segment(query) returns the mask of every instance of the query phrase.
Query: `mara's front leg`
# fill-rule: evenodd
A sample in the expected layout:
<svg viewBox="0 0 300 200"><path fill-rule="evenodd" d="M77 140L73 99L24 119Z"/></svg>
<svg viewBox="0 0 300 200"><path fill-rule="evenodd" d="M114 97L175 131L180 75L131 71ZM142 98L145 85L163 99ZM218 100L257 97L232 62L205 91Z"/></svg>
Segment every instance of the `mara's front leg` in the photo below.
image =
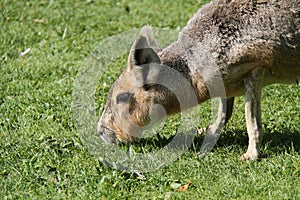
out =
<svg viewBox="0 0 300 200"><path fill-rule="evenodd" d="M245 84L246 96L245 108L246 122L249 142L248 144L248 148L246 153L240 157L240 160L255 160L258 158L263 134L261 118L261 99L262 81L264 70L259 68L257 68L244 80Z"/></svg>
<svg viewBox="0 0 300 200"><path fill-rule="evenodd" d="M202 144L201 149L201 153L206 153L212 150L217 141L226 122L228 121L232 114L234 100L234 96L230 98L220 98L220 101L218 109L218 114L217 118L214 122L214 123L210 125L205 129L201 129L205 131L202 132L207 134Z"/></svg>
<svg viewBox="0 0 300 200"><path fill-rule="evenodd" d="M234 101L234 97L229 97L231 98L220 98L220 101L218 110L218 114L217 118L214 122L214 123L205 128L200 128L198 131L199 134L213 134L220 133L222 129L226 124L229 120L231 118L233 109Z"/></svg>

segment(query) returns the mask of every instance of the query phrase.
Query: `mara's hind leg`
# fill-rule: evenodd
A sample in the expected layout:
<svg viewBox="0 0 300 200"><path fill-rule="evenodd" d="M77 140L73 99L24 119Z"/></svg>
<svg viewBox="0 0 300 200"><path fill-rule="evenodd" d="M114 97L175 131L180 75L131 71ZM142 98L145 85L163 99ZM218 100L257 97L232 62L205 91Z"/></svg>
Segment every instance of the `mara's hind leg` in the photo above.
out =
<svg viewBox="0 0 300 200"><path fill-rule="evenodd" d="M230 119L232 115L234 102L234 97L231 97L226 99L227 100L226 105L227 105L226 112L225 122L224 127Z"/></svg>
<svg viewBox="0 0 300 200"><path fill-rule="evenodd" d="M222 129L226 124L229 120L231 118L233 109L234 101L234 97L229 97L231 98L220 98L220 101L218 110L218 114L217 118L214 122L214 123L205 128L200 128L198 131L199 134L206 134L204 133L213 134L220 133Z"/></svg>
<svg viewBox="0 0 300 200"><path fill-rule="evenodd" d="M246 122L249 142L248 144L248 148L246 153L240 157L240 160L256 160L259 156L260 146L263 134L261 118L261 99L262 81L263 73L264 73L262 69L255 69L245 80L246 97L245 108Z"/></svg>

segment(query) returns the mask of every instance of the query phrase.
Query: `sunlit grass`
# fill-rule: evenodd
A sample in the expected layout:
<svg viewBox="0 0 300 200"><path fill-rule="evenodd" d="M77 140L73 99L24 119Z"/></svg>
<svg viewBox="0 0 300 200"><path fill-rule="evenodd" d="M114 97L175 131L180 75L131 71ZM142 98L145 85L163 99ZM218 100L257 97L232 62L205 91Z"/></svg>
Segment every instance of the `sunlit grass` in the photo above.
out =
<svg viewBox="0 0 300 200"><path fill-rule="evenodd" d="M225 129L213 151L206 158L199 157L199 151L203 137L197 137L189 150L171 165L144 175L143 179L136 174L117 171L105 166L89 153L82 143L76 129L71 108L73 84L78 71L83 65L84 60L99 44L103 39L133 28L139 28L146 24L156 27L164 27L175 28L184 26L200 5L200 1L155 1L151 0L133 1L45 1L0 1L0 8L0 125L0 199L7 199L169 199L205 199L210 198L273 199L299 199L300 177L300 104L299 85L286 86L276 85L264 89L262 106L265 135L262 147L263 159L259 162L239 162L238 158L247 148L247 137L244 116L244 97L237 98L233 117ZM126 63L126 54L111 64L111 70L99 78L99 88L95 98L97 109L97 116L101 114L109 88ZM160 138L156 136L132 147L140 152L156 149ZM208 102L201 107L204 113L200 117L201 126L206 125L211 118L206 112L211 108ZM171 187L173 182L185 184L193 182L186 192L182 193ZM174 134L172 126L166 127L159 137L167 138ZM21 57L20 53L31 47L30 53ZM171 118L169 123L174 123Z"/></svg>

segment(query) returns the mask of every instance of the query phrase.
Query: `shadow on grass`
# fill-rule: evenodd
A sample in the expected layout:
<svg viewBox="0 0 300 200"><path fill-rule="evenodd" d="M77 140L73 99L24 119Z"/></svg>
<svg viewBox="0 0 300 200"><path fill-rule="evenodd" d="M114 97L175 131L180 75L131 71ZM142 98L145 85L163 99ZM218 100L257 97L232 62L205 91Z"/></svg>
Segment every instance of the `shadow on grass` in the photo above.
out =
<svg viewBox="0 0 300 200"><path fill-rule="evenodd" d="M269 130L265 130L262 145L262 149L266 149L268 153L280 153L284 152L289 153L292 151L300 152L300 132L296 131L291 132L290 130L274 131ZM248 145L248 136L246 130L237 130L235 131L224 131L221 135L214 148L226 148L230 146L235 146L246 149ZM154 148L158 149L163 147L167 145L175 136L167 137L156 135L155 139L151 138L142 139L134 145L137 146L147 148ZM197 152L201 150L201 146L204 140L204 136L195 136L192 147L190 149ZM262 157L268 157L268 155L262 155Z"/></svg>
<svg viewBox="0 0 300 200"><path fill-rule="evenodd" d="M289 154L293 154L293 152L300 152L300 132L287 130L277 131L265 130L264 136L262 144L262 152L261 159L265 159L271 156L285 153ZM224 150L226 153L227 148L241 150L246 151L248 144L248 136L246 130L237 130L231 131L225 130L221 135L215 146L212 150L217 149L220 151ZM119 144L120 147L128 150L132 145L136 151L143 152L148 152L160 149L164 147L170 143L175 136L162 136L158 134L150 138L145 138L141 139L133 145L123 144ZM188 151L200 152L203 141L206 136L196 136L191 146ZM144 180L145 176L141 173L137 173L135 172L129 173L125 171L121 173L122 177L126 179L130 178L134 178ZM100 166L105 166L100 161L99 162ZM100 169L98 173L102 173Z"/></svg>
<svg viewBox="0 0 300 200"><path fill-rule="evenodd" d="M286 152L287 153L291 153L292 151L296 152L300 152L300 132L296 131L291 132L290 130L275 131L265 130L262 143L262 149L266 149L266 152L262 152L262 158L269 157L270 154L274 154ZM235 131L224 131L221 135L214 148L226 148L229 146L236 146L240 148L244 148L246 151L248 144L248 136L246 130L239 130ZM201 145L205 136L200 137L196 137L194 141L194 147L195 151L200 151Z"/></svg>

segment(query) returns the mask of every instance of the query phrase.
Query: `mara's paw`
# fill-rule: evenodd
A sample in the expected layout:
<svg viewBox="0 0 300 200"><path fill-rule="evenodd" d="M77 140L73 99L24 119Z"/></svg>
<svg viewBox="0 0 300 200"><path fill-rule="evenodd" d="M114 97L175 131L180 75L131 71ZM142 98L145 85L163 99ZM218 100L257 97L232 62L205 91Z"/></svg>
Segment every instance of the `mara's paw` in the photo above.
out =
<svg viewBox="0 0 300 200"><path fill-rule="evenodd" d="M203 128L198 128L197 131L198 135L205 135L207 132L207 127Z"/></svg>
<svg viewBox="0 0 300 200"><path fill-rule="evenodd" d="M258 152L256 151L247 151L246 153L242 155L239 159L241 161L254 161L258 160L259 156Z"/></svg>

